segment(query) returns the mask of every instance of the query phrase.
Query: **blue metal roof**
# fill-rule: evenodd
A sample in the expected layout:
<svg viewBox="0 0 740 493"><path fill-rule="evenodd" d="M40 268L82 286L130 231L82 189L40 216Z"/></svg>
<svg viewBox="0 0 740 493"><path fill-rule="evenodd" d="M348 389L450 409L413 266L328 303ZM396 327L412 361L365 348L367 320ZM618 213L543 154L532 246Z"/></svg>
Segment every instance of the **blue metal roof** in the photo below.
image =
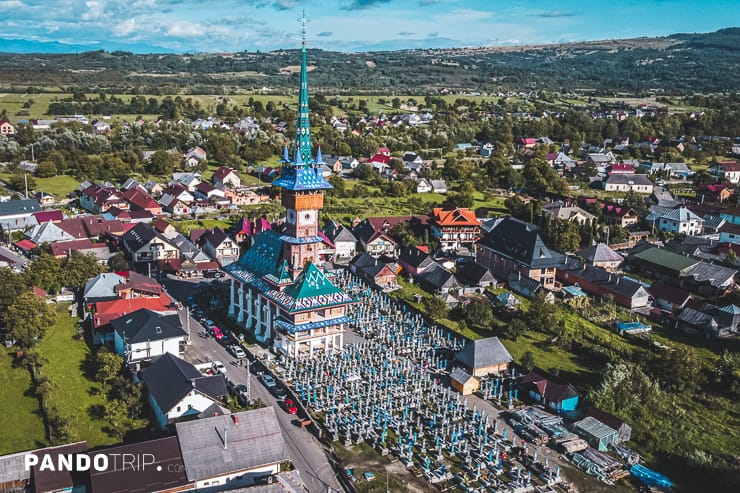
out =
<svg viewBox="0 0 740 493"><path fill-rule="evenodd" d="M278 318L275 322L276 325L291 334L330 326L337 325L344 323L349 323L353 321L352 319L346 316L342 316L337 318L301 324L294 324L282 318Z"/></svg>
<svg viewBox="0 0 740 493"><path fill-rule="evenodd" d="M330 189L334 187L324 179L321 168L315 168L302 164L290 165L292 164L284 164L281 170L281 176L272 182L273 185L289 190L295 191L306 190L315 190Z"/></svg>

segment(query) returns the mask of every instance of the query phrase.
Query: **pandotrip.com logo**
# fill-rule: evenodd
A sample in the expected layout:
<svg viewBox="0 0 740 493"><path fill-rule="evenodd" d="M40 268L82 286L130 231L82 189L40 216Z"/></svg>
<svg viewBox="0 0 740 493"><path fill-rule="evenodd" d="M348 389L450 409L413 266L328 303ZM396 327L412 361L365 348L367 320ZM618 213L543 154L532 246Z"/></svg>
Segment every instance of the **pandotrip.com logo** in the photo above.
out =
<svg viewBox="0 0 740 493"><path fill-rule="evenodd" d="M85 454L45 454L27 453L24 457L24 466L27 472L36 466L39 471L60 472L84 472L88 471L105 472L137 472L156 471L160 472L164 469L159 465L155 466L156 458L154 454L148 453L135 454L131 453ZM177 464L170 464L167 468L182 466Z"/></svg>

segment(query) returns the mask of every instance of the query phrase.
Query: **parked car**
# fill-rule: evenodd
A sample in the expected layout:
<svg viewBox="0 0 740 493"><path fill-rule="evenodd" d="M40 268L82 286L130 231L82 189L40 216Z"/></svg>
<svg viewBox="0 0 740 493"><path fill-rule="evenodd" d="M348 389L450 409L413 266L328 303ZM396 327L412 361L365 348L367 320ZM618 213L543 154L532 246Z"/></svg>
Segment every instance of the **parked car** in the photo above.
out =
<svg viewBox="0 0 740 493"><path fill-rule="evenodd" d="M286 411L290 414L297 414L298 409L295 403L292 399L288 398L286 398L283 402Z"/></svg>
<svg viewBox="0 0 740 493"><path fill-rule="evenodd" d="M229 350L234 357L239 358L245 358L246 354L244 350L239 346L235 344L228 347Z"/></svg>
<svg viewBox="0 0 740 493"><path fill-rule="evenodd" d="M273 388L277 386L277 383L275 379L271 375L267 374L261 374L261 379L264 385L269 389Z"/></svg>
<svg viewBox="0 0 740 493"><path fill-rule="evenodd" d="M218 326L215 325L211 327L211 329L212 335L218 340L224 339L224 335L222 331Z"/></svg>
<svg viewBox="0 0 740 493"><path fill-rule="evenodd" d="M213 366L217 373L224 374L225 376L226 371L225 367L223 363L219 361L213 361Z"/></svg>
<svg viewBox="0 0 740 493"><path fill-rule="evenodd" d="M273 392L276 398L281 400L286 399L288 395L287 390L284 386L280 385L276 386Z"/></svg>

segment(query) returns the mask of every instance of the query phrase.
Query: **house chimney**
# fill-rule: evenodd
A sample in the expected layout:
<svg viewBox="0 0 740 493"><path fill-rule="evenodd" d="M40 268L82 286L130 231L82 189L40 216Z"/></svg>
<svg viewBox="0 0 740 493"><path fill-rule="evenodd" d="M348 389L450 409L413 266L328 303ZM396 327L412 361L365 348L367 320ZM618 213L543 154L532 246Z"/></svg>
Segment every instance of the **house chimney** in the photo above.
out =
<svg viewBox="0 0 740 493"><path fill-rule="evenodd" d="M235 426L239 427L239 416L237 415L232 415Z"/></svg>

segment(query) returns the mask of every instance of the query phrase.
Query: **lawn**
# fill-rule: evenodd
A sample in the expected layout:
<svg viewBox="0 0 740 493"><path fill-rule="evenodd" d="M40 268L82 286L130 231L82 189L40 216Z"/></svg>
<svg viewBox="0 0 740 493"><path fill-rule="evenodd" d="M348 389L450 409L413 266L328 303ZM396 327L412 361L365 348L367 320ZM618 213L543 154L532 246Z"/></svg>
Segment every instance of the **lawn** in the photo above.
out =
<svg viewBox="0 0 740 493"><path fill-rule="evenodd" d="M90 349L84 340L77 338L77 318L70 316L68 310L68 304L56 305L57 317L57 324L48 331L38 347L38 352L49 361L43 364L42 371L58 386L50 398L50 403L58 408L63 416L71 418L77 438L87 440L90 447L116 443L117 439L110 436L101 429L105 426L105 421L94 417L90 410L97 406L106 404L106 398L99 385L87 379L83 371L84 363L90 353Z"/></svg>
<svg viewBox="0 0 740 493"><path fill-rule="evenodd" d="M2 432L0 432L0 454L5 454L32 449L47 445L43 422L39 414L39 401L31 392L31 376L25 366L14 366L15 353L4 352L0 357L0 387L3 393L3 397L0 401L0 414L3 418Z"/></svg>

